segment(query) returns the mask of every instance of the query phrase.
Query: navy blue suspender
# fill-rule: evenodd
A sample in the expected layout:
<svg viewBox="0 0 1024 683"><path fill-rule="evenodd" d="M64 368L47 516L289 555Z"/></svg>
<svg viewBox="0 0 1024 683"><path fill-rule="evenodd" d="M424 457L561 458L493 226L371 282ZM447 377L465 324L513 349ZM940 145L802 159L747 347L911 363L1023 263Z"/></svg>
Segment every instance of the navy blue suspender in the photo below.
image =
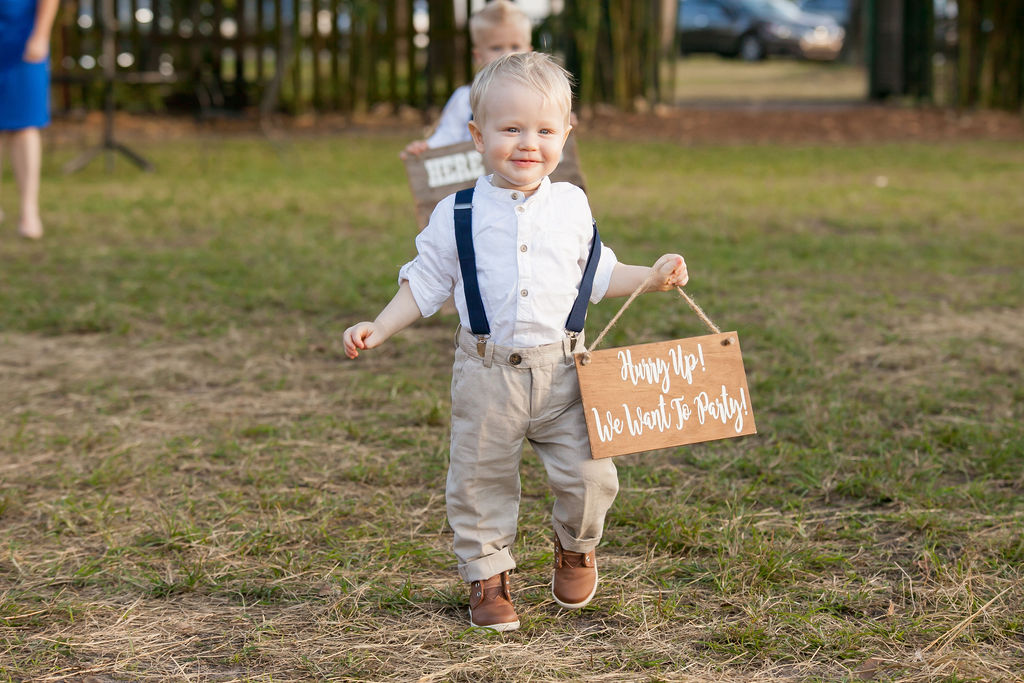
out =
<svg viewBox="0 0 1024 683"><path fill-rule="evenodd" d="M571 351L574 351L577 339L584 326L588 304L591 296L596 269L601 253L601 243L598 231L594 220L592 243L577 296L566 322L566 332L571 340Z"/></svg>
<svg viewBox="0 0 1024 683"><path fill-rule="evenodd" d="M472 333L480 340L489 337L490 329L482 301L478 282L474 248L472 236L472 199L474 188L470 187L456 192L454 214L455 232L459 262L462 275L465 294Z"/></svg>
<svg viewBox="0 0 1024 683"><path fill-rule="evenodd" d="M474 188L470 187L456 192L454 210L455 237L471 329L478 340L478 344L485 344L490 335L490 328L480 293L472 234L472 200ZM568 316L565 326L566 334L571 338L571 350L574 350L577 338L583 329L597 266L600 257L601 243L595 220L592 242L577 297Z"/></svg>

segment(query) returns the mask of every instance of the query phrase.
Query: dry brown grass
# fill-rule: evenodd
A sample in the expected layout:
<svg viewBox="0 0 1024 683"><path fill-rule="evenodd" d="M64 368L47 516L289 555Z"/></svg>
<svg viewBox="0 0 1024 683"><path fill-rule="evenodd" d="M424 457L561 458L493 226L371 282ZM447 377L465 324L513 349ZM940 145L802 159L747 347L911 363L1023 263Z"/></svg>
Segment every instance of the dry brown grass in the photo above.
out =
<svg viewBox="0 0 1024 683"><path fill-rule="evenodd" d="M444 558L448 544L440 492L403 479L377 487L344 478L347 467L387 458L365 443L329 430L314 439L281 437L268 447L243 448L243 460L218 465L209 444L252 425L278 425L344 413L365 416L381 398L353 396L353 365L339 362L337 349L297 349L268 335L235 333L221 340L134 346L103 336L47 338L6 333L1 339L4 422L0 442L30 441L21 458L0 463L6 482L0 659L36 680L406 680L771 681L845 678L932 681L954 676L970 680L1016 680L1024 657L1018 633L1000 632L1024 599L1024 581L984 572L980 556L965 543L963 563L930 567L928 556L905 546L913 534L899 532L901 518L932 514L979 525L972 537L989 545L1012 541L1022 523L1020 516L984 520L969 511L835 509L747 512L719 520L727 554L740 558L749 533L779 538L780 553L799 550L800 540L857 519L869 525L895 565L878 565L878 553L848 542L829 551L846 554L860 580L851 582L840 573L797 573L783 585L806 599L758 589L757 582L726 596L696 578L687 589L665 593L652 578L676 574L678 558L652 545L641 555L620 549L602 553L603 588L594 608L572 615L557 608L546 594L546 538L525 538L516 590L525 629L502 637L466 631L462 591L447 561L373 563L390 528L414 546ZM934 340L988 325L1011 332L1022 323L1020 313L1008 311L1002 320L924 318L906 328ZM901 383L929 369L898 345L882 345L852 353L852 361L904 367ZM806 643L788 656L747 657L729 647L756 652L765 638ZM283 472L272 467L269 451L282 449L320 470ZM427 325L412 342L442 354L447 330ZM332 555L321 533L362 523L368 528L341 541L340 553ZM857 651L874 653L865 661L837 659L832 638L857 640ZM395 374L413 371L397 354L375 362L373 372ZM855 613L813 612L814 597L856 605ZM898 634L909 626L936 636L915 646ZM437 448L443 448L443 424L417 428ZM111 460L104 484L89 492L83 483ZM248 472L260 482L224 499ZM174 454L166 445L176 439L187 440ZM337 520L340 501L353 517ZM196 585L186 585L189 571L201 575ZM303 506L288 497L306 490ZM821 637L820 654L805 644Z"/></svg>
<svg viewBox="0 0 1024 683"><path fill-rule="evenodd" d="M685 232L696 297L718 323L741 331L760 436L620 459L621 488L599 552L603 583L595 603L577 614L559 609L548 596L550 499L537 457L527 452L514 592L524 628L505 635L467 629L465 590L456 576L444 510L451 320L423 321L355 364L344 359L336 339L349 319L372 314L393 287L393 269L409 252L394 234L410 212L395 156L406 138L323 137L295 144L284 162L260 142L220 141L202 181L214 188L209 197L194 191L195 147L153 146L162 174L51 177L52 192L69 208L53 209L55 239L44 245L0 245L0 487L0 680L379 681L802 681L807 680L1016 681L1024 670L1024 435L1021 431L1024 308L1020 303L1020 151L1009 145L957 143L948 147L722 148L590 142L586 157L604 225L621 255L644 256ZM621 328L649 338L701 328L688 311L640 301ZM625 116L615 124L670 138L689 120L679 115L652 132ZM595 327L613 314L613 305L593 312Z"/></svg>

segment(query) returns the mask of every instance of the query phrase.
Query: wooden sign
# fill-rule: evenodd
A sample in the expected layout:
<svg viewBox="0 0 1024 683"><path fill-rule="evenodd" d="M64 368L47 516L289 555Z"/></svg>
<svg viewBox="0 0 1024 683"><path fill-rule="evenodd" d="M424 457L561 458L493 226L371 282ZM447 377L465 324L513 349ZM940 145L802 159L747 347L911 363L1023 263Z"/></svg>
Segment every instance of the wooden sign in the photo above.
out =
<svg viewBox="0 0 1024 683"><path fill-rule="evenodd" d="M590 352L590 360L584 364L583 353L575 356L592 453L594 459L757 433L737 333L726 332L704 336Z"/></svg>
<svg viewBox="0 0 1024 683"><path fill-rule="evenodd" d="M479 177L489 172L484 168L481 155L471 141L427 150L418 156L410 155L405 161L407 174L416 205L417 220L420 228L425 227L434 208L441 199L461 189L473 186ZM574 136L570 133L563 148L562 159L550 177L552 182L569 182L586 190L584 179L580 168Z"/></svg>

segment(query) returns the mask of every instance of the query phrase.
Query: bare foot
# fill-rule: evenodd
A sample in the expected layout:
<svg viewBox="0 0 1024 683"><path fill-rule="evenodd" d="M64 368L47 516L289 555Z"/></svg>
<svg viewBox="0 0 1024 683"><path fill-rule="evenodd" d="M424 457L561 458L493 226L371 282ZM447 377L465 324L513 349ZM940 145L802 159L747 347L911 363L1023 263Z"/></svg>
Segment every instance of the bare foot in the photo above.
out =
<svg viewBox="0 0 1024 683"><path fill-rule="evenodd" d="M32 240L38 240L42 238L43 234L43 228L41 220L38 217L31 220L23 217L19 225L18 232L24 238Z"/></svg>

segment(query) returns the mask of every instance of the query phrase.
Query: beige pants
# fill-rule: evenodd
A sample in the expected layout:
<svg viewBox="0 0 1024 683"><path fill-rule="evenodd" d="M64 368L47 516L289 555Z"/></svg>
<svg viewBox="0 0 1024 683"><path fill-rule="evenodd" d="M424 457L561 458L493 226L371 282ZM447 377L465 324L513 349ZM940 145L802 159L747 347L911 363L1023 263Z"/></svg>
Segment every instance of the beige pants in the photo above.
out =
<svg viewBox="0 0 1024 683"><path fill-rule="evenodd" d="M592 460L575 368L569 350L569 341L521 350L489 344L481 357L476 340L467 330L459 330L452 382L452 439L446 491L447 516L454 533L454 551L458 559L460 576L467 581L482 580L516 567L510 549L516 535L521 487L519 472L523 439L528 439L545 466L555 500L552 513L553 526L563 547L579 553L595 549L601 537L605 516L618 491L617 473L611 459Z"/></svg>

